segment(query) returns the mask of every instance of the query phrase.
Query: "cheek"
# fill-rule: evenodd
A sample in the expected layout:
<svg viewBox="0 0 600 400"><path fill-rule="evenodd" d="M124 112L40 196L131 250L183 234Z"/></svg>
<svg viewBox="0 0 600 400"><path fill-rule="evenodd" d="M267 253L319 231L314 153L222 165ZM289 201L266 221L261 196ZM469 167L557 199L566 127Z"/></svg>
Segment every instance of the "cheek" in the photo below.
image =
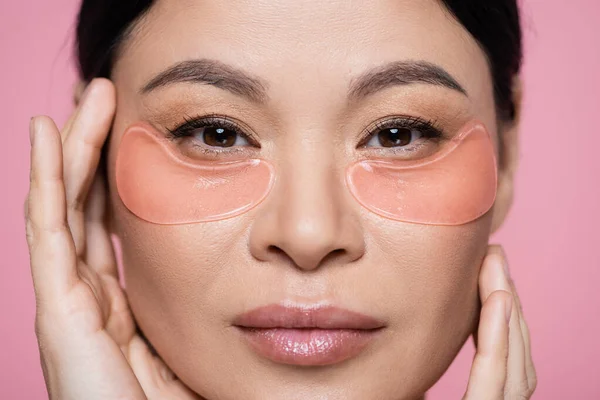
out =
<svg viewBox="0 0 600 400"><path fill-rule="evenodd" d="M394 368L402 371L411 382L422 382L422 389L426 390L437 381L450 365L474 328L478 313L478 274L488 243L491 218L491 213L467 225L448 227L385 223L374 230L376 237L372 239L380 258L374 265L387 265L384 276L379 280L381 293L386 293L387 309L394 313L393 320L395 324L392 328L395 337L390 342L389 354L399 355Z"/></svg>
<svg viewBox="0 0 600 400"><path fill-rule="evenodd" d="M460 338L470 326L475 316L474 309L478 300L478 280L480 267L486 251L489 235L490 218L459 227L438 227L428 240L429 246L421 253L427 255L427 259L422 262L427 267L415 272L415 296L419 297L416 303L420 305L417 309L420 313L419 318L424 325L424 329L430 332L431 339L437 342L444 341L448 338ZM444 330L435 329L443 326Z"/></svg>
<svg viewBox="0 0 600 400"><path fill-rule="evenodd" d="M154 225L138 220L123 210L120 225L120 234L123 253L124 276L129 304L139 327L168 365L180 374L184 371L194 371L186 382L205 389L214 385L210 381L213 377L206 369L205 361L221 359L224 365L234 361L217 355L224 352L223 334L228 326L227 318L235 306L231 299L236 292L232 287L245 294L252 290L232 273L231 265L243 265L240 235L244 234L241 223L225 226L225 222L202 224L191 226L164 226ZM205 376L208 382L193 376L196 372Z"/></svg>
<svg viewBox="0 0 600 400"><path fill-rule="evenodd" d="M225 315L221 307L226 310L226 301L216 305L211 300L221 298L219 289L231 274L231 265L239 264L236 254L243 254L243 250L238 248L243 241L239 237L244 234L244 220L231 219L226 221L189 225L158 225L145 222L130 214L122 205L113 208L119 221L119 236L121 241L125 279L128 295L135 314L148 312L153 314L160 313L165 321L178 322L189 320L190 315Z"/></svg>
<svg viewBox="0 0 600 400"><path fill-rule="evenodd" d="M458 226L431 226L391 222L385 221L373 227L368 239L373 253L381 260L373 261L379 265L387 265L385 281L390 281L390 287L387 293L396 294L389 299L406 308L402 313L418 312L421 307L427 308L433 311L449 311L455 308L456 300L467 297L476 288L479 269L488 244L492 216L490 212L473 222Z"/></svg>
<svg viewBox="0 0 600 400"><path fill-rule="evenodd" d="M230 266L240 264L239 259L245 250L237 247L245 242L241 239L249 222L241 217L207 223L184 225L160 225L147 222L137 217L126 208L118 194L115 177L116 151L115 143L119 138L112 139L109 155L108 172L113 227L121 245L124 277L129 302L136 320L144 332L158 348L170 348L162 343L170 338L179 337L180 333L208 334L207 327L224 326L223 320L229 306L226 301L214 302L218 299L224 300L220 290L231 274Z"/></svg>

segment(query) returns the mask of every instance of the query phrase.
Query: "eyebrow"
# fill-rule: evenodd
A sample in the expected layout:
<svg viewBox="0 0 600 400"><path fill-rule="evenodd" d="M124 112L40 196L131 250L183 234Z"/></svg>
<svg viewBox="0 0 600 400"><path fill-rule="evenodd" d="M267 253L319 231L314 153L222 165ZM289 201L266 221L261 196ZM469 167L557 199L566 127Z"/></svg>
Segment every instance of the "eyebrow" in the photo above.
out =
<svg viewBox="0 0 600 400"><path fill-rule="evenodd" d="M212 85L257 103L265 103L268 98L266 89L267 85L259 77L254 77L247 73L217 60L205 59L194 59L180 62L168 68L154 77L140 91L143 95L153 90L171 84L183 82L191 82Z"/></svg>
<svg viewBox="0 0 600 400"><path fill-rule="evenodd" d="M268 100L267 83L259 77L253 76L239 69L217 60L207 59L194 59L180 62L168 68L154 77L140 90L140 94L146 94L158 88L177 83L190 82L211 85L247 99L254 103L263 104ZM467 91L443 68L433 63L422 61L395 61L372 69L351 80L348 92L348 102L355 102L384 89L398 85L406 85L416 83L422 83L445 87L456 91L468 97Z"/></svg>
<svg viewBox="0 0 600 400"><path fill-rule="evenodd" d="M448 88L459 92L468 97L467 91L443 68L433 63L422 61L394 61L379 67L376 67L362 74L351 81L348 96L349 101L356 101L387 88L398 85L407 85L417 83L424 83Z"/></svg>

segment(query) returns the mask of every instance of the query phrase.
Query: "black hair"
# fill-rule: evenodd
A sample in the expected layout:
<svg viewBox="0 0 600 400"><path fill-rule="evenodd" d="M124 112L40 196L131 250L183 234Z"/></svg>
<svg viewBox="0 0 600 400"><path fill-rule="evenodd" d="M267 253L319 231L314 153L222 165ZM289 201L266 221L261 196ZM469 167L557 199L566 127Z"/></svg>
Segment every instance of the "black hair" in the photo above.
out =
<svg viewBox="0 0 600 400"><path fill-rule="evenodd" d="M512 121L515 117L515 104L513 103L514 77L519 74L522 62L522 35L519 11L517 0L442 0L447 8L477 41L487 56L493 79L498 118L503 121Z"/></svg>
<svg viewBox="0 0 600 400"><path fill-rule="evenodd" d="M447 9L466 29L477 41L485 53L488 59L493 81L497 113L499 121L512 121L515 117L515 105L513 101L513 79L519 73L522 62L522 35L517 0L441 0ZM131 32L134 25L152 6L154 0L82 0L76 31L76 47L80 77L85 81L89 81L95 77L110 77L111 69L121 44Z"/></svg>

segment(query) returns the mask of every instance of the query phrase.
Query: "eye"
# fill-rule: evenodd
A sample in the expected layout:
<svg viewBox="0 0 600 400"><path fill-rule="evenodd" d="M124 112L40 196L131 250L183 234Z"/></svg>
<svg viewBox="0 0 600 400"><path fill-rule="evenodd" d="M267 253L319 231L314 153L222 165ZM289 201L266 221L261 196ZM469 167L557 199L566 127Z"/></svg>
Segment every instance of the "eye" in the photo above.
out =
<svg viewBox="0 0 600 400"><path fill-rule="evenodd" d="M368 128L359 143L358 147L364 147L371 156L390 157L397 159L413 160L420 159L430 156L440 149L440 145L444 140L448 138L442 129L438 127L436 122L419 117L411 116L393 116L388 119L376 122L373 127Z"/></svg>
<svg viewBox="0 0 600 400"><path fill-rule="evenodd" d="M191 136L203 141L206 145L214 147L221 147L244 146L249 145L248 140L236 131L228 128L214 125L210 125L194 130Z"/></svg>
<svg viewBox="0 0 600 400"><path fill-rule="evenodd" d="M385 147L403 147L412 144L424 136L424 135L419 129L404 127L398 127L396 128L388 128L382 129L374 135L371 138L366 145L366 147L380 146Z"/></svg>
<svg viewBox="0 0 600 400"><path fill-rule="evenodd" d="M173 129L169 129L170 136L173 138L190 138L197 146L207 148L226 148L240 146L249 146L250 142L249 138L236 123L226 117L214 116L205 116L191 119L185 118L185 122L181 125Z"/></svg>

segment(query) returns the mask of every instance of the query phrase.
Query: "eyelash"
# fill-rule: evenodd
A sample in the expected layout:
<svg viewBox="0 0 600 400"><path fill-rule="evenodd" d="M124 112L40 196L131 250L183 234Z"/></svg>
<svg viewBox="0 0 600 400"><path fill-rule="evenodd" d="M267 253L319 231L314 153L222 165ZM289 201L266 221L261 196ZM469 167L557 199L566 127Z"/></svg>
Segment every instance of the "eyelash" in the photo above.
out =
<svg viewBox="0 0 600 400"><path fill-rule="evenodd" d="M439 140L445 137L443 131L438 125L437 120L428 120L420 117L408 116L398 116L388 119L378 121L366 129L359 142L358 147L365 145L371 137L386 129L399 127L418 130L422 133L422 138L429 140ZM167 128L168 134L170 139L175 139L188 137L193 135L194 130L203 128L209 126L220 128L228 129L245 138L250 142L260 148L260 146L257 141L252 135L246 134L242 128L235 122L227 117L216 114L207 114L209 115L194 117L184 116L185 122L172 129ZM243 146L234 146L222 150L196 145L197 148L209 155L217 156L225 153L229 154L235 152L244 151ZM400 147L372 148L375 151L382 151L386 153L405 153L412 150L407 150Z"/></svg>
<svg viewBox="0 0 600 400"><path fill-rule="evenodd" d="M229 118L215 114L207 114L209 115L194 117L184 116L184 120L185 122L172 129L167 128L169 139L176 139L188 137L193 135L194 130L204 128L208 126L227 129L233 131L237 134L247 139L252 143L260 147L257 142L252 136L245 133L239 126L239 125ZM198 148L206 154L215 156L224 153L231 153L241 151L245 151L238 146L224 150L219 150L198 145L194 147Z"/></svg>
<svg viewBox="0 0 600 400"><path fill-rule="evenodd" d="M437 120L431 120L413 116L398 116L385 119L379 120L366 129L364 134L359 142L358 146L363 146L375 135L386 129L402 127L413 130L417 130L421 132L422 138L428 141L439 141L446 137L441 127L438 126ZM379 152L382 154L405 154L417 150L418 148L408 150L402 147L378 147L369 149L372 151Z"/></svg>

